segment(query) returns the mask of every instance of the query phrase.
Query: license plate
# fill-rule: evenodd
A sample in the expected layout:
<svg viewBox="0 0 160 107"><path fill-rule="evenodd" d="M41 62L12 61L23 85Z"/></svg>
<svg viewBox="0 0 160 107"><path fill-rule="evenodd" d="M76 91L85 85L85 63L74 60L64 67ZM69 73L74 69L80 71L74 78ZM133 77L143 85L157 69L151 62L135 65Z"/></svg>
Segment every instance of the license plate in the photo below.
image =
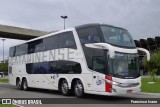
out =
<svg viewBox="0 0 160 107"><path fill-rule="evenodd" d="M132 93L132 90L127 90L127 93Z"/></svg>

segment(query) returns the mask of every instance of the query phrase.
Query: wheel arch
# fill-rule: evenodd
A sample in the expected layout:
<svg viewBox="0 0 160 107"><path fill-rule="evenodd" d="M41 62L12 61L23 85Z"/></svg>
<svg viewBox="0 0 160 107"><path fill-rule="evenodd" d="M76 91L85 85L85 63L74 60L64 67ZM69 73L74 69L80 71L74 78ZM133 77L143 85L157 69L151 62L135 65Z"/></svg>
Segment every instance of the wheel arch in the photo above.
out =
<svg viewBox="0 0 160 107"><path fill-rule="evenodd" d="M29 87L29 79L25 76L22 77L22 83L25 78Z"/></svg>
<svg viewBox="0 0 160 107"><path fill-rule="evenodd" d="M69 86L70 89L70 84L69 80L65 77L61 77L60 79L59 77L58 84L58 90L60 90L60 86L63 80L66 80Z"/></svg>
<svg viewBox="0 0 160 107"><path fill-rule="evenodd" d="M22 82L20 78L21 77L16 77L16 79L15 83L17 84L18 81Z"/></svg>
<svg viewBox="0 0 160 107"><path fill-rule="evenodd" d="M82 84L85 91L85 85L83 80L79 77L76 77L72 79L71 84L71 90L73 90L75 82L77 81L75 80L79 80L83 83Z"/></svg>

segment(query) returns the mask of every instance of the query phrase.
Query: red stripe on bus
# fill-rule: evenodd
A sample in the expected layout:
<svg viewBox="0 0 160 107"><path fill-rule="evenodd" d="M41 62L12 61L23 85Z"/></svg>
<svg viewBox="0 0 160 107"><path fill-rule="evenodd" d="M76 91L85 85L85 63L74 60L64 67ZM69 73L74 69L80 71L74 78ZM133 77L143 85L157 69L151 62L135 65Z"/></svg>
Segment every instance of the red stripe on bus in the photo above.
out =
<svg viewBox="0 0 160 107"><path fill-rule="evenodd" d="M109 82L105 82L105 91L108 92L112 93L112 84L108 83ZM107 76L106 74L105 79L112 81L112 77L111 76Z"/></svg>

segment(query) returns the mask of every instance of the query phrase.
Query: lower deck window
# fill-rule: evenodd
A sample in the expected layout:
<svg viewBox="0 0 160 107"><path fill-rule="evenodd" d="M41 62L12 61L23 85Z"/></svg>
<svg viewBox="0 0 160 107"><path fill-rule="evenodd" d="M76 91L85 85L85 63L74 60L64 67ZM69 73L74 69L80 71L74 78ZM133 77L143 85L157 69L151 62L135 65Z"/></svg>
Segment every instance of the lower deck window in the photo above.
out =
<svg viewBox="0 0 160 107"><path fill-rule="evenodd" d="M36 63L32 63L26 64L26 70L28 74L80 74L81 72L81 68L80 63L75 62L71 61L68 61L61 60L57 61L43 62Z"/></svg>

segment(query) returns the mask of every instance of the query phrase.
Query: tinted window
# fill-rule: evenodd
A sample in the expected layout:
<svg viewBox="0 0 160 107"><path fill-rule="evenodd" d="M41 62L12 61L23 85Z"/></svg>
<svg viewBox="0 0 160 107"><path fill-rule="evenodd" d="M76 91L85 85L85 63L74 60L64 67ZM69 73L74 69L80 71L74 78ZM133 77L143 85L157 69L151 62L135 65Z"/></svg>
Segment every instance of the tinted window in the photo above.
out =
<svg viewBox="0 0 160 107"><path fill-rule="evenodd" d="M85 28L81 28L77 30L78 35L82 44L89 43L93 43L100 42L100 36L98 31L96 27L87 27Z"/></svg>
<svg viewBox="0 0 160 107"><path fill-rule="evenodd" d="M58 47L58 37L60 36L56 35L55 35L45 38L44 39L46 50L48 50L57 49Z"/></svg>
<svg viewBox="0 0 160 107"><path fill-rule="evenodd" d="M14 57L16 52L16 48L15 47L11 47L9 51L9 55L10 57Z"/></svg>
<svg viewBox="0 0 160 107"><path fill-rule="evenodd" d="M86 46L82 45L83 47L84 52L88 67L90 69L98 72L105 73L105 69L108 69L104 67L106 66L104 65L108 65L106 63L108 62L104 60L106 60L106 56L104 55L105 51L101 49L97 49L85 47Z"/></svg>
<svg viewBox="0 0 160 107"><path fill-rule="evenodd" d="M92 61L93 63L92 59L95 55L95 49L86 47L83 45L82 46L84 51L85 57L87 62L88 68L93 70L93 68Z"/></svg>
<svg viewBox="0 0 160 107"><path fill-rule="evenodd" d="M70 48L77 49L74 37L72 32L63 32L65 33L61 33L59 39L59 48Z"/></svg>
<svg viewBox="0 0 160 107"><path fill-rule="evenodd" d="M35 52L40 52L45 51L45 47L44 43L41 43L36 45L36 49Z"/></svg>
<svg viewBox="0 0 160 107"><path fill-rule="evenodd" d="M105 66L104 57L99 57L95 56L94 58L93 56L93 70L99 72L104 73L105 69Z"/></svg>
<svg viewBox="0 0 160 107"><path fill-rule="evenodd" d="M18 49L19 51L18 46L16 46L15 48L16 52L15 50L15 56L18 56L19 54Z"/></svg>
<svg viewBox="0 0 160 107"><path fill-rule="evenodd" d="M63 74L61 73L65 74L69 74L67 73L71 74L73 73L77 74L81 73L81 67L79 63L71 61L64 61L60 60L62 61L56 61L46 62L34 63L26 64L26 67L27 73L32 74Z"/></svg>
<svg viewBox="0 0 160 107"><path fill-rule="evenodd" d="M89 48L84 45L88 43L93 43L100 42L100 35L96 27L86 27L88 28L83 28L77 29L77 32L80 39L85 56L88 67L90 69L98 72L105 73L105 57L104 52L105 54L104 50L101 49Z"/></svg>
<svg viewBox="0 0 160 107"><path fill-rule="evenodd" d="M52 74L58 73L57 70L57 66L56 62L58 61L52 61L50 62L49 63L49 73Z"/></svg>
<svg viewBox="0 0 160 107"><path fill-rule="evenodd" d="M33 73L32 70L32 63L28 64L26 64L26 70L28 74L32 74Z"/></svg>
<svg viewBox="0 0 160 107"><path fill-rule="evenodd" d="M48 74L49 68L48 62L42 62L38 63L33 63L33 67L32 72L34 74Z"/></svg>
<svg viewBox="0 0 160 107"><path fill-rule="evenodd" d="M135 47L135 44L132 38L127 30L122 29L108 26L101 26L101 28L105 41L105 42L115 45L124 46L131 47Z"/></svg>
<svg viewBox="0 0 160 107"><path fill-rule="evenodd" d="M28 53L30 54L31 53L40 52L45 50L45 45L44 47L43 39L39 39L41 40L36 40L28 43Z"/></svg>
<svg viewBox="0 0 160 107"><path fill-rule="evenodd" d="M105 53L105 50L99 49L90 48L86 47L83 43L82 45L85 56L87 64L89 69L102 73L105 73L107 68L105 68L105 65L108 65L106 63L108 62L104 60L106 60L106 57L104 53Z"/></svg>
<svg viewBox="0 0 160 107"><path fill-rule="evenodd" d="M27 49L28 45L27 44L24 44L16 46L16 56L18 56L22 55L27 54Z"/></svg>
<svg viewBox="0 0 160 107"><path fill-rule="evenodd" d="M66 74L67 73L71 74L72 73L81 73L81 67L79 63L70 61L57 61L57 71L58 73L62 73Z"/></svg>
<svg viewBox="0 0 160 107"><path fill-rule="evenodd" d="M49 72L49 63L47 62L41 62L37 63L34 63L26 64L26 67L27 73L32 74L48 74Z"/></svg>

